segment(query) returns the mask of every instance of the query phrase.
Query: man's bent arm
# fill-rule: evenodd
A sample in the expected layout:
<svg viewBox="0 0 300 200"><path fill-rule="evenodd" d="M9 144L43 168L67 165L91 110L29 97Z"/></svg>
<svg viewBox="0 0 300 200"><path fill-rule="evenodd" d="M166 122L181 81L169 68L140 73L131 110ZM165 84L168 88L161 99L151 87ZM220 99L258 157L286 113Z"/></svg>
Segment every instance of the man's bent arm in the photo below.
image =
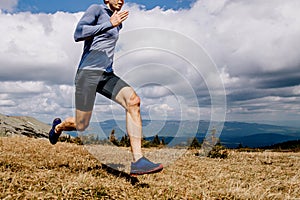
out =
<svg viewBox="0 0 300 200"><path fill-rule="evenodd" d="M75 41L77 42L89 39L95 36L112 28L113 28L113 26L111 22L109 20L105 22L98 25L96 25L98 18L97 16L99 12L98 9L97 5L93 5L89 7L83 16L78 23L78 24L75 31L74 36Z"/></svg>

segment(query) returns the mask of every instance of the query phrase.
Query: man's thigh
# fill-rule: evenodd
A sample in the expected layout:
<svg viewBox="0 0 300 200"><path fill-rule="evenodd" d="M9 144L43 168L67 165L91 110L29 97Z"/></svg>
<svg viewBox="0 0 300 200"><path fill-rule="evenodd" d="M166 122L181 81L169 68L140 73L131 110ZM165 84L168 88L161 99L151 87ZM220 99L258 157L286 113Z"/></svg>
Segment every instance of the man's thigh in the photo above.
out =
<svg viewBox="0 0 300 200"><path fill-rule="evenodd" d="M105 72L101 75L101 77L97 87L97 92L110 99L114 101L116 101L116 98L117 96L123 88L130 87L128 83L127 83L119 77L112 72L109 73Z"/></svg>
<svg viewBox="0 0 300 200"><path fill-rule="evenodd" d="M103 74L103 71L97 70L88 70L82 69L84 70L78 70L76 75L75 82L76 89L75 94L75 102L76 110L78 110L88 112L93 110L97 87L102 74Z"/></svg>
<svg viewBox="0 0 300 200"><path fill-rule="evenodd" d="M126 104L132 95L135 94L134 90L123 80L119 77L114 74L113 72L109 73L98 70L81 70L77 72L75 81L76 89L75 95L76 113L76 122L77 130L84 130L89 124L91 117L95 99L96 93L97 92L110 99L118 103L126 109Z"/></svg>

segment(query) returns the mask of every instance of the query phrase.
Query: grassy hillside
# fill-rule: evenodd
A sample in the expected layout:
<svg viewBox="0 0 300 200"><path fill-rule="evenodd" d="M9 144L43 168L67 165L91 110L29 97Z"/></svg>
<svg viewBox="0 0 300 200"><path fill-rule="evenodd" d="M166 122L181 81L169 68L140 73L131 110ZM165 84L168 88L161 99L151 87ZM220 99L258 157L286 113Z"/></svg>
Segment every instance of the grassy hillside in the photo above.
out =
<svg viewBox="0 0 300 200"><path fill-rule="evenodd" d="M2 137L0 141L0 199L273 199L300 199L300 175L299 171L300 161L300 153L279 153L271 152L255 153L237 152L231 151L227 159L216 159L196 157L194 151L189 151L174 163L167 167L159 174L142 176L135 178L125 173L119 172L101 164L98 160L91 156L83 146L65 143L59 143L53 147L46 139L35 139L24 137Z"/></svg>

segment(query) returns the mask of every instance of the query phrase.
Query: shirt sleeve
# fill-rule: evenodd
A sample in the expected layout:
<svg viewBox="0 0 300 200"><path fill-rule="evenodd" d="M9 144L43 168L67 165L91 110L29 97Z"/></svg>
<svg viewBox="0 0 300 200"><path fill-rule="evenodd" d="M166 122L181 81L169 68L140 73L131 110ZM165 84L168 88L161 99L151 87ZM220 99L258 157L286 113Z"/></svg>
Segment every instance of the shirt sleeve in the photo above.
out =
<svg viewBox="0 0 300 200"><path fill-rule="evenodd" d="M110 29L114 27L113 26L109 20L100 24L97 24L97 22L99 14L99 7L96 5L91 5L84 14L83 16L78 23L74 34L74 40L77 42L81 41L86 40Z"/></svg>

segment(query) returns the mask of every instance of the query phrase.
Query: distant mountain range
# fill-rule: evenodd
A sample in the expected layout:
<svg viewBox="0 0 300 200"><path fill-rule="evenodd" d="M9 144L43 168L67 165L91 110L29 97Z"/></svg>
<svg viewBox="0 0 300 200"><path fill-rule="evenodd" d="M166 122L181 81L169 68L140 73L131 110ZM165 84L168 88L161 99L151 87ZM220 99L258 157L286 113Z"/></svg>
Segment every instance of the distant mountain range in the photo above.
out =
<svg viewBox="0 0 300 200"><path fill-rule="evenodd" d="M259 147L266 146L287 141L300 139L300 128L289 127L283 126L279 126L263 124L252 123L232 122L226 122L220 138L222 143L226 146L230 147L234 147L239 144L250 147Z"/></svg>
<svg viewBox="0 0 300 200"><path fill-rule="evenodd" d="M244 146L253 147L258 147L267 146L287 141L300 139L300 128L262 124L238 122L225 122L220 137L221 143L225 146L232 148L236 147L240 144ZM208 130L210 122L206 121L195 122L197 121L178 121L174 120L166 121L158 121L143 120L143 134L145 139L150 140L157 134L160 138L164 138L165 142L175 144L183 143L190 139L197 138L199 142L202 142L206 134L212 130ZM98 123L91 123L91 132L101 133L102 138L107 138L113 129L115 130L115 134L118 139L125 135L126 126L125 121L109 120Z"/></svg>
<svg viewBox="0 0 300 200"><path fill-rule="evenodd" d="M220 138L222 144L230 148L234 148L241 144L242 146L255 147L269 146L275 144L295 140L300 140L300 128L253 123L235 122L225 122ZM152 140L155 135L158 135L160 139L164 138L164 141L170 145L183 144L196 137L200 143L205 137L211 130L208 130L210 125L208 121L180 121L172 120L166 121L154 120L143 120L143 135L146 140ZM3 115L0 114L0 135L10 135L14 134L23 135L36 138L41 137L47 138L50 126L39 121L31 117L15 117ZM126 134L126 125L125 121L119 120L109 120L102 122L92 122L87 132L82 134L95 134L99 139L108 138L113 129L115 132L115 136L120 139ZM77 136L77 132L66 132L73 136Z"/></svg>

